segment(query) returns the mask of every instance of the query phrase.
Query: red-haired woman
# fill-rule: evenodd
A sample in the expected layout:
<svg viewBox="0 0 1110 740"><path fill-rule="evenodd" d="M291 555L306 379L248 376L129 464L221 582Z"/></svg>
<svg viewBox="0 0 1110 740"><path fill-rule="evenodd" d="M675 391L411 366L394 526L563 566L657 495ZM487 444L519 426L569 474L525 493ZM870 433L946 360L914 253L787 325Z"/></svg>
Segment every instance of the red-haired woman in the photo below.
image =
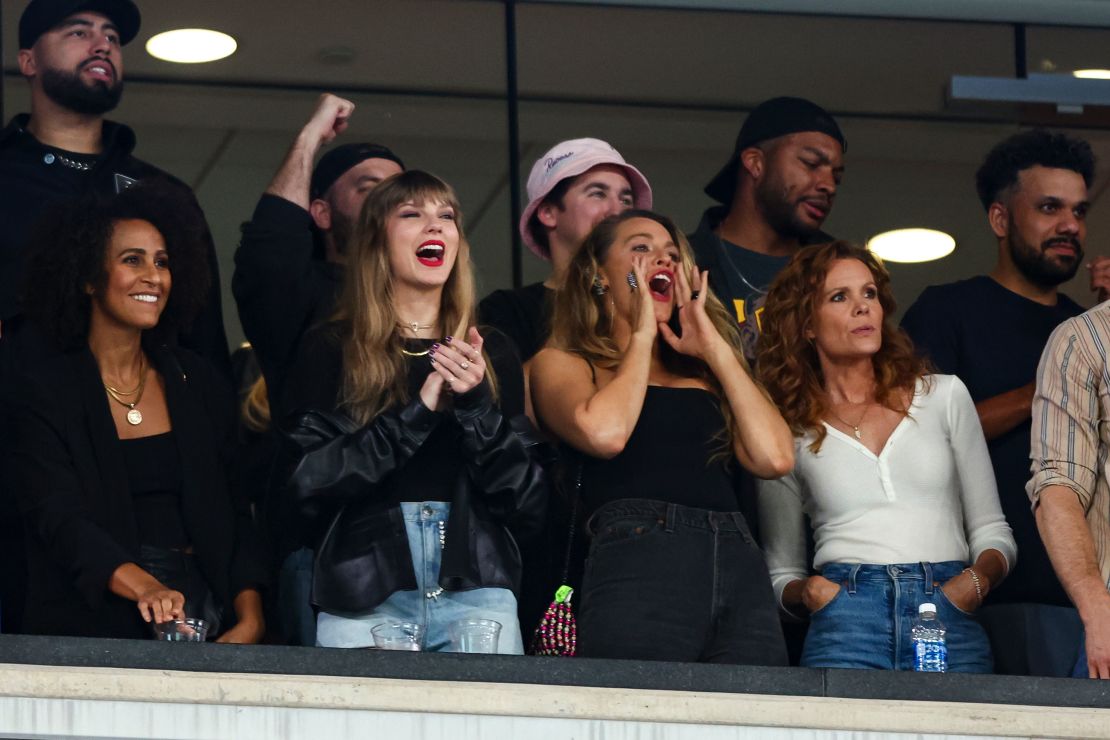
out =
<svg viewBox="0 0 1110 740"><path fill-rule="evenodd" d="M934 602L947 629L949 671L990 672L992 661L987 637L972 615L987 592L1003 578L1017 557L1015 543L1001 510L985 441L970 394L956 376L930 375L906 336L890 322L895 308L887 272L870 252L844 241L802 249L776 279L766 300L758 365L760 376L796 436L796 467L790 475L760 484L760 518L772 580L783 610L796 615L809 614L811 622L801 661L806 666L905 669L914 666L910 629L922 602ZM804 514L809 516L815 536L814 575L805 559Z"/></svg>

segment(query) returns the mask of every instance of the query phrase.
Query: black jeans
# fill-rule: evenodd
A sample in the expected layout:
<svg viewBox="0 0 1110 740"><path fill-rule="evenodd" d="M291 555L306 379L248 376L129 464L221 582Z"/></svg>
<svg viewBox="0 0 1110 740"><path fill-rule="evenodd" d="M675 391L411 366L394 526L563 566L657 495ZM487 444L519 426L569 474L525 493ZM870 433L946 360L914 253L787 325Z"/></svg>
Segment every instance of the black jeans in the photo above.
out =
<svg viewBox="0 0 1110 740"><path fill-rule="evenodd" d="M785 643L765 560L740 512L716 512L650 500L626 499L606 504L591 517L589 528L593 537L582 590L582 608L578 623L578 655L592 657L787 666Z"/></svg>

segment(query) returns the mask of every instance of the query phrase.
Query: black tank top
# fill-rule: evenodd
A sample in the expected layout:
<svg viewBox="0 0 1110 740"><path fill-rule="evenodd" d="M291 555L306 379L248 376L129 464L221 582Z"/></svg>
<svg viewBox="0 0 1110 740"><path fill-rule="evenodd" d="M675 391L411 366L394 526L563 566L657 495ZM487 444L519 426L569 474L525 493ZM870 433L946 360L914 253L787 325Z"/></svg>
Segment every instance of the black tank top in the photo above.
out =
<svg viewBox="0 0 1110 740"><path fill-rule="evenodd" d="M181 495L183 483L182 463L173 432L132 439L120 440L123 459L126 466L137 530L140 544L173 549L183 549L190 545L181 510Z"/></svg>
<svg viewBox="0 0 1110 740"><path fill-rule="evenodd" d="M717 511L736 511L738 506L728 462L733 457L725 432L725 422L715 395L700 388L674 388L649 385L638 421L623 451L613 458L607 460L583 456L582 483L581 492L583 505L590 514L611 501L631 498L648 499Z"/></svg>

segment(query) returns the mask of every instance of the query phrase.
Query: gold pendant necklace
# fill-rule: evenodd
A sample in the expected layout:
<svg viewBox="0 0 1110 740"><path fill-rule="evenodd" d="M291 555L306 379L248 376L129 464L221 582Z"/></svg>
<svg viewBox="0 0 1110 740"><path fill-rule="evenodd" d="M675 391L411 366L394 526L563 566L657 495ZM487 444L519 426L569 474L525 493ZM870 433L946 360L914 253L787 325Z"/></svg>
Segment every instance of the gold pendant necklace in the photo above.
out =
<svg viewBox="0 0 1110 740"><path fill-rule="evenodd" d="M854 436L858 440L862 441L862 437L861 426L865 418L874 402L868 402L864 410L856 424L852 424L846 421L830 408L829 411L834 417L844 425L852 428Z"/></svg>
<svg viewBox="0 0 1110 740"><path fill-rule="evenodd" d="M140 378L139 383L135 390L128 392L121 392L106 383L102 382L108 394L111 398L127 408L126 419L130 425L137 426L143 422L143 414L135 407L141 402L146 380L146 372L142 356L140 356ZM122 396L136 395L134 402L127 401Z"/></svg>
<svg viewBox="0 0 1110 740"><path fill-rule="evenodd" d="M405 322L399 321L397 325L402 328L410 329L414 334L419 335L419 332L423 330L429 330L435 327L432 325L423 325L416 322Z"/></svg>

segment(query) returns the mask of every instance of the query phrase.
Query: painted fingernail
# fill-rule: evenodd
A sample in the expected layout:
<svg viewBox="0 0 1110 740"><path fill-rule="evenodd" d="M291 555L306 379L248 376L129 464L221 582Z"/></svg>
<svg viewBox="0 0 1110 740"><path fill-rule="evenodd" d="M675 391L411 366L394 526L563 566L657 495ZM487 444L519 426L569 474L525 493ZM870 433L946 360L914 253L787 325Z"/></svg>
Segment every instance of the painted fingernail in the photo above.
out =
<svg viewBox="0 0 1110 740"><path fill-rule="evenodd" d="M429 351L430 353L434 353L441 345L438 343L433 343L430 348Z"/></svg>
<svg viewBox="0 0 1110 740"><path fill-rule="evenodd" d="M449 343L452 341L453 337L449 336L448 335L445 339L446 342Z"/></svg>

